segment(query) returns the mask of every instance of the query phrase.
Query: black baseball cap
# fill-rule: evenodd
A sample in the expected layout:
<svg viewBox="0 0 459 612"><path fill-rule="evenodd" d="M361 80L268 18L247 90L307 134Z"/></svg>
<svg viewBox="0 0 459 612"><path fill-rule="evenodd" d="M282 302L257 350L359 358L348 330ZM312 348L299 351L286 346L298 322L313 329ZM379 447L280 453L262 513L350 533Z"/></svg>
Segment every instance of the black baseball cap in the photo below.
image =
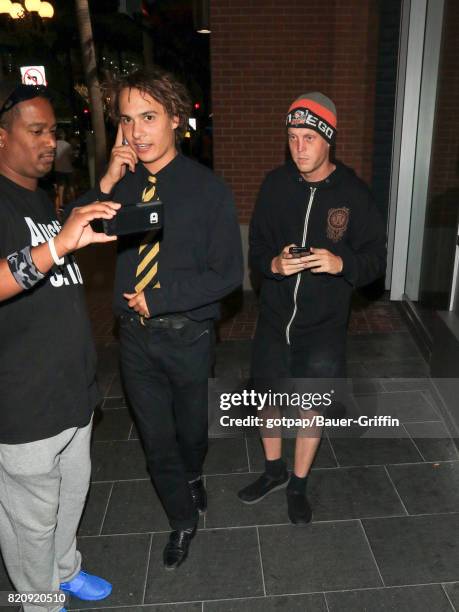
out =
<svg viewBox="0 0 459 612"><path fill-rule="evenodd" d="M2 81L0 84L0 117L16 105L21 102L38 97L43 97L51 100L51 97L47 87L43 85L28 85L11 81Z"/></svg>

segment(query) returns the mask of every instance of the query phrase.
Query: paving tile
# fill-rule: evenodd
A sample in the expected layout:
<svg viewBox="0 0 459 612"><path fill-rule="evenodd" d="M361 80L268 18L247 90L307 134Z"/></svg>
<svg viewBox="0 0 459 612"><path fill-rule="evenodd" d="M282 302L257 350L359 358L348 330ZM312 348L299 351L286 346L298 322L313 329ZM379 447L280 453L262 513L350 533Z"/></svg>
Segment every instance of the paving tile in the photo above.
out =
<svg viewBox="0 0 459 612"><path fill-rule="evenodd" d="M329 612L399 612L403 611L418 612L453 612L441 585L424 585L408 587L396 587L328 593L325 594Z"/></svg>
<svg viewBox="0 0 459 612"><path fill-rule="evenodd" d="M140 606L118 607L103 608L103 612L202 612L202 603L190 603L188 602L183 604L164 604ZM97 612L96 608L87 610L85 612Z"/></svg>
<svg viewBox="0 0 459 612"><path fill-rule="evenodd" d="M98 342L97 347L98 360L97 375L97 381L101 390L105 396L108 392L111 384L118 369L118 352L117 343L105 346L101 346Z"/></svg>
<svg viewBox="0 0 459 612"><path fill-rule="evenodd" d="M0 553L0 591L7 592L16 592L12 585L6 573L6 570L4 566L3 560ZM19 612L22 608L14 606L6 606L0 605L0 612Z"/></svg>
<svg viewBox="0 0 459 612"><path fill-rule="evenodd" d="M440 422L434 422L418 423L414 422L405 424L405 428L413 439L420 452L426 461L436 461L459 460L459 455L458 449L455 443L451 438L444 424Z"/></svg>
<svg viewBox="0 0 459 612"><path fill-rule="evenodd" d="M459 544L456 537L459 532L459 513L449 514L394 518L364 519L362 522L386 586L392 586L457 581L459 577Z"/></svg>
<svg viewBox="0 0 459 612"><path fill-rule="evenodd" d="M125 394L124 388L122 384L121 378L118 370L116 370L115 375L107 392L107 397L115 397L124 396Z"/></svg>
<svg viewBox="0 0 459 612"><path fill-rule="evenodd" d="M235 356L241 361L239 362L249 363L250 361L252 349L252 342L248 338L243 340L232 341L230 340L217 343L216 348L216 360L217 364L229 356ZM226 372L225 376L229 374Z"/></svg>
<svg viewBox="0 0 459 612"><path fill-rule="evenodd" d="M204 602L204 612L276 612L280 611L289 612L327 612L324 596L321 594L313 594L309 595L294 595L256 598L210 602Z"/></svg>
<svg viewBox="0 0 459 612"><path fill-rule="evenodd" d="M457 611L458 609L459 611L459 582L453 582L455 583L446 584L444 585L444 589L446 592L451 602Z"/></svg>
<svg viewBox="0 0 459 612"><path fill-rule="evenodd" d="M369 378L358 378L352 377L352 390L355 396L363 394L376 393L384 391L383 383L378 379L367 377Z"/></svg>
<svg viewBox="0 0 459 612"><path fill-rule="evenodd" d="M135 422L133 422L129 436L129 439L132 440L139 440L140 438L140 436L136 425Z"/></svg>
<svg viewBox="0 0 459 612"><path fill-rule="evenodd" d="M403 360L374 360L370 358L366 363L366 367L370 377L379 378L424 378L429 376L429 370L428 366L424 360L420 358L416 359L411 358L407 358Z"/></svg>
<svg viewBox="0 0 459 612"><path fill-rule="evenodd" d="M238 529L204 530L198 532L190 547L189 559L175 572L165 570L162 561L162 551L167 542L166 534L154 534L153 540L145 599L146 603L197 601L205 599L223 599L235 597L263 596L263 586L256 528L240 528Z"/></svg>
<svg viewBox="0 0 459 612"><path fill-rule="evenodd" d="M263 447L259 435L255 436L247 436L247 444L249 456L250 470L253 472L262 472L265 468ZM312 469L319 468L336 467L336 461L327 438L323 437L321 442L313 464ZM293 470L295 446L295 439L289 438L283 439L283 457L287 464L289 470Z"/></svg>
<svg viewBox="0 0 459 612"><path fill-rule="evenodd" d="M350 360L348 355L346 366L346 372L348 377L356 380L361 379L366 380L369 376L368 371L365 366L365 362L358 360Z"/></svg>
<svg viewBox="0 0 459 612"><path fill-rule="evenodd" d="M356 398L357 402L362 414L370 414L385 415L397 418L403 423L413 421L437 421L441 419L438 413L426 399L425 395L420 391L407 391L403 392L382 393L374 395L367 395Z"/></svg>
<svg viewBox="0 0 459 612"><path fill-rule="evenodd" d="M84 569L89 572L103 577L113 584L112 594L106 599L99 602L85 602L73 597L67 609L89 609L119 605L134 606L142 603L143 592L145 581L151 536L146 534L136 535L85 537L78 539L78 547L83 557Z"/></svg>
<svg viewBox="0 0 459 612"><path fill-rule="evenodd" d="M456 512L459 508L459 460L454 462L426 463L415 465L391 465L387 466L391 478L400 495L409 514L421 514L449 512Z"/></svg>
<svg viewBox="0 0 459 612"><path fill-rule="evenodd" d="M422 458L411 440L402 438L362 438L358 439L338 438L331 437L330 441L340 466L375 465L382 465L392 463L408 463L421 462Z"/></svg>
<svg viewBox="0 0 459 612"><path fill-rule="evenodd" d="M99 359L99 367L109 367L114 370L118 366L119 360L119 353L118 342L112 339L108 340L107 339L97 340L97 351Z"/></svg>
<svg viewBox="0 0 459 612"><path fill-rule="evenodd" d="M259 530L266 591L268 595L290 593L303 593L332 590L383 586L361 526L357 520L325 523L313 523L304 528L293 526L260 527Z"/></svg>
<svg viewBox="0 0 459 612"><path fill-rule="evenodd" d="M108 364L104 356L98 356L98 366L96 376L97 383L101 394L104 398L106 396L110 387L112 381L115 374L115 369Z"/></svg>
<svg viewBox="0 0 459 612"><path fill-rule="evenodd" d="M402 378L400 377L392 379L384 378L386 379L380 379L385 391L389 392L402 391L415 391L417 390L427 392L432 388L432 383L429 377L424 376L420 378Z"/></svg>
<svg viewBox="0 0 459 612"><path fill-rule="evenodd" d="M365 362L359 361L348 361L346 366L347 376L352 382L352 389L355 394L380 392L385 390L382 379L371 377L369 371L366 367Z"/></svg>
<svg viewBox="0 0 459 612"><path fill-rule="evenodd" d="M367 421L357 422L340 426L327 426L326 431L327 436L330 440L339 439L350 439L357 440L373 439L398 440L402 439L411 440L411 439L402 422L394 425L390 424L391 417L384 415L375 415L369 414L363 415L357 411L353 414L346 415L346 416L357 419L363 416L368 419ZM381 425L371 423L371 419L376 418L380 416L390 423L382 421Z"/></svg>
<svg viewBox="0 0 459 612"><path fill-rule="evenodd" d="M243 377L243 370L244 366L240 362L236 354L231 353L226 355L217 357L217 361L214 370L214 377L221 378L229 376L232 377Z"/></svg>
<svg viewBox="0 0 459 612"><path fill-rule="evenodd" d="M250 364L251 348L251 340L238 340L237 342L233 341L225 341L217 344L216 351L216 362L214 371L215 377L219 378L236 377L242 377L242 368L248 368Z"/></svg>
<svg viewBox="0 0 459 612"><path fill-rule="evenodd" d="M235 437L233 438L215 438L209 440L209 447L206 459L204 465L204 473L209 475L214 474L224 474L236 472L248 472L248 464L245 440L243 437Z"/></svg>
<svg viewBox="0 0 459 612"><path fill-rule="evenodd" d="M350 519L377 516L406 515L403 507L384 468L385 467L363 467L316 470L309 475L307 488L309 500L313 511L313 521L320 521Z"/></svg>
<svg viewBox="0 0 459 612"><path fill-rule="evenodd" d="M89 492L85 507L80 524L78 532L79 536L99 535L107 505L108 500L112 487L112 483L92 483Z"/></svg>
<svg viewBox="0 0 459 612"><path fill-rule="evenodd" d="M8 577L3 558L2 554L0 549L0 590L10 590L12 587L11 583Z"/></svg>
<svg viewBox="0 0 459 612"><path fill-rule="evenodd" d="M224 437L239 436L248 431L258 432L258 428L238 427L232 426L230 427L222 425L222 417L234 417L242 418L250 414L249 408L243 406L239 407L233 406L229 412L221 408L222 398L226 394L239 394L244 392L247 388L247 382L235 377L232 378L213 378L209 380L209 391L208 395L209 403L209 437L213 438Z"/></svg>
<svg viewBox="0 0 459 612"><path fill-rule="evenodd" d="M144 453L139 441L106 441L94 442L91 449L92 467L92 481L123 480L144 478L148 478Z"/></svg>
<svg viewBox="0 0 459 612"><path fill-rule="evenodd" d="M121 408L116 410L102 409L95 410L94 418L93 439L96 441L123 440L127 440L132 426L132 420L127 408Z"/></svg>
<svg viewBox="0 0 459 612"><path fill-rule="evenodd" d="M169 531L169 524L163 508L149 478L148 480L128 481L114 483L113 489L103 527L102 534L116 534L136 533L156 531Z"/></svg>
<svg viewBox="0 0 459 612"><path fill-rule="evenodd" d="M274 492L258 503L253 505L244 504L237 498L237 492L255 480L260 474L243 474L219 476L206 476L206 482L209 500L208 509L206 516L206 528L243 526L254 525L268 525L288 522L286 505L285 490Z"/></svg>
<svg viewBox="0 0 459 612"><path fill-rule="evenodd" d="M361 334L357 336L349 336L347 342L347 353L350 360L368 362L368 360L380 360L401 361L415 357L420 359L421 355L416 345L409 332L393 332L395 333L369 334Z"/></svg>

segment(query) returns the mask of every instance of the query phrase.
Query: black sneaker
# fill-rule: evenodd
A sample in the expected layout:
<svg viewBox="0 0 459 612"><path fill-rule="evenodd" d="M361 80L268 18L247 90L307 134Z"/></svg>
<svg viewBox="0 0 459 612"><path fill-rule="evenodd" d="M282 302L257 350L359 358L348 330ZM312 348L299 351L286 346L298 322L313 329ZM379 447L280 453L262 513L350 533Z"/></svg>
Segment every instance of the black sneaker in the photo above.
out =
<svg viewBox="0 0 459 612"><path fill-rule="evenodd" d="M309 523L312 518L312 511L306 496L305 494L297 491L287 490L287 497L288 515L291 522L296 525L304 525Z"/></svg>
<svg viewBox="0 0 459 612"><path fill-rule="evenodd" d="M250 504L254 504L260 501L269 494L275 491L286 487L289 479L288 472L286 471L278 478L273 478L265 472L254 482L238 492L238 497L243 503Z"/></svg>
<svg viewBox="0 0 459 612"><path fill-rule="evenodd" d="M189 482L189 485L191 494L195 508L198 510L199 514L204 514L207 509L207 493L201 478L196 479L196 480Z"/></svg>

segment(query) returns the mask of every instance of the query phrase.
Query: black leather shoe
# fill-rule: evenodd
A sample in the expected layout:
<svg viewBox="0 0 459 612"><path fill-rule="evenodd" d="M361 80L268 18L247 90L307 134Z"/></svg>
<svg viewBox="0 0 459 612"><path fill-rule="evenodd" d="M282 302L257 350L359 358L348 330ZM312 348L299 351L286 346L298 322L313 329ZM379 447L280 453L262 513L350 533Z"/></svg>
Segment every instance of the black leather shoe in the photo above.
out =
<svg viewBox="0 0 459 612"><path fill-rule="evenodd" d="M169 540L163 552L163 559L165 568L169 570L175 569L184 562L188 555L188 552L191 540L194 536L196 532L196 527L191 529L172 531L169 537Z"/></svg>
<svg viewBox="0 0 459 612"><path fill-rule="evenodd" d="M287 497L288 515L290 520L293 524L301 526L309 523L312 518L312 511L305 494L287 489Z"/></svg>
<svg viewBox="0 0 459 612"><path fill-rule="evenodd" d="M197 510L200 514L204 514L207 509L207 493L201 478L200 478L189 483L190 490L194 505Z"/></svg>

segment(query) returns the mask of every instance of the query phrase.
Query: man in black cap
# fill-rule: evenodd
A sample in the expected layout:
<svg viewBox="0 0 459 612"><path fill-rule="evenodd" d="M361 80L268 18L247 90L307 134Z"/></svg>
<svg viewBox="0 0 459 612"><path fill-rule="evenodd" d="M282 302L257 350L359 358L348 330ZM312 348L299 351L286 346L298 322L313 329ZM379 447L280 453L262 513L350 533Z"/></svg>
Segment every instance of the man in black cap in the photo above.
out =
<svg viewBox="0 0 459 612"><path fill-rule="evenodd" d="M24 612L40 610L64 611L58 589L86 600L103 599L109 595L112 587L106 580L81 571L81 556L76 547L76 533L89 487L90 473L89 447L93 409L99 399L95 382L96 358L83 295L82 278L71 252L93 242L106 242L113 239L93 232L89 224L95 218L112 219L120 205L111 202L95 203L74 210L63 227L56 218L53 204L36 183L52 169L56 147L56 121L46 88L3 82L0 86L0 496L0 547L10 579L18 592L53 593L42 607L24 603Z"/></svg>
<svg viewBox="0 0 459 612"><path fill-rule="evenodd" d="M330 148L336 137L337 115L334 103L321 93L313 92L298 97L289 107L286 123L291 160L268 174L261 187L250 227L249 244L249 259L251 267L262 275L260 313L253 345L251 372L252 379L270 383L289 378L345 378L345 342L351 297L354 287L365 285L383 275L385 267L385 228L367 187L349 167L330 159ZM288 517L293 524L306 524L312 519L312 512L306 497L307 478L320 442L320 427L297 435L293 475L289 478L282 456L282 438L277 434L262 433L265 456L265 472L256 481L239 492L240 500L251 505L273 491L287 486Z"/></svg>

